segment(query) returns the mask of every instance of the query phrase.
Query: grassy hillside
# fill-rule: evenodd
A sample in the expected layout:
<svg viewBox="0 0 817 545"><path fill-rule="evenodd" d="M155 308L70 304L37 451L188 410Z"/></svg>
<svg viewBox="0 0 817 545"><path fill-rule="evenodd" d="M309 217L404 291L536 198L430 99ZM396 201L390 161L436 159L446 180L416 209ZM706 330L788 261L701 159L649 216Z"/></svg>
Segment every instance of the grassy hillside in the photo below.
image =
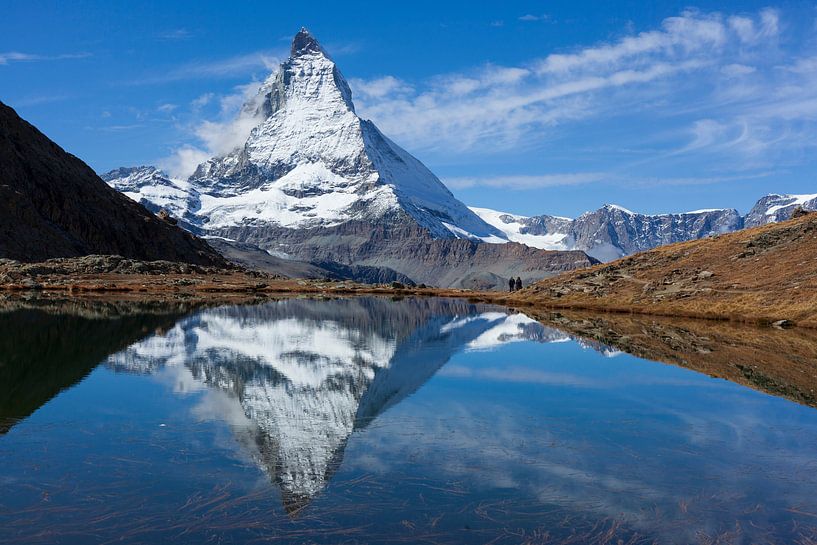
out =
<svg viewBox="0 0 817 545"><path fill-rule="evenodd" d="M757 322L789 320L803 326L817 327L817 213L810 213L788 221L745 230L712 238L673 244L579 271L569 272L540 282L507 297L507 301L555 307L726 319Z"/></svg>

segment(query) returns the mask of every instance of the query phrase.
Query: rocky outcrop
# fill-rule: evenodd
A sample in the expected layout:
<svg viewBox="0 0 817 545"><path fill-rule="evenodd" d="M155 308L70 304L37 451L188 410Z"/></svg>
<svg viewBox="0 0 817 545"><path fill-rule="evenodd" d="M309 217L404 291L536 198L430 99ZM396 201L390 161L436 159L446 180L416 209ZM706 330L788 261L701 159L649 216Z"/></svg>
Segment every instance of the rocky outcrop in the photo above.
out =
<svg viewBox="0 0 817 545"><path fill-rule="evenodd" d="M753 227L761 225L785 220L790 218L797 208L808 211L812 211L817 210L817 194L805 195L787 195L771 194L760 199L745 217L744 221L745 227Z"/></svg>
<svg viewBox="0 0 817 545"><path fill-rule="evenodd" d="M189 233L157 218L143 207L110 188L82 161L66 152L31 125L19 117L13 109L0 102L0 256L21 261L39 261L51 258L80 256L90 254L115 254L142 260L171 260L205 265L224 263L223 259L205 243Z"/></svg>

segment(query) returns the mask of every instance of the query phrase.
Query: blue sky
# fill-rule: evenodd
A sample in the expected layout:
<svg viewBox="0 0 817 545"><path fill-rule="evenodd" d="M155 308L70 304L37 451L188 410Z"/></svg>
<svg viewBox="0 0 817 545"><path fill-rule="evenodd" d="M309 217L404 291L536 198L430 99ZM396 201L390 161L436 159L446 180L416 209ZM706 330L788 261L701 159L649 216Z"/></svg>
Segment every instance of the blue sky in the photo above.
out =
<svg viewBox="0 0 817 545"><path fill-rule="evenodd" d="M0 23L0 98L65 148L101 172L121 165L158 164L178 172L224 144L217 137L245 97L285 57L292 34L306 25L335 59L352 86L359 114L374 120L386 134L425 162L465 203L525 214L575 215L609 202L650 213L733 206L744 212L764 193L817 193L817 2L714 2L612 2L301 2L3 2Z"/></svg>

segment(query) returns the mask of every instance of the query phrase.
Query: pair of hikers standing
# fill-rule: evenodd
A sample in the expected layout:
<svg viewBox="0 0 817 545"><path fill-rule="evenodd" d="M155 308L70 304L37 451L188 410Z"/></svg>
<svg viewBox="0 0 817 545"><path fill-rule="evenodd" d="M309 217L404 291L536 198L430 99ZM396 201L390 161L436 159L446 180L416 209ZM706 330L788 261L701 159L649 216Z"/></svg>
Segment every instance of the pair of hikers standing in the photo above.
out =
<svg viewBox="0 0 817 545"><path fill-rule="evenodd" d="M522 288L522 282L520 277L517 277L515 280L512 278L509 279L509 291L513 292L514 291L523 289Z"/></svg>

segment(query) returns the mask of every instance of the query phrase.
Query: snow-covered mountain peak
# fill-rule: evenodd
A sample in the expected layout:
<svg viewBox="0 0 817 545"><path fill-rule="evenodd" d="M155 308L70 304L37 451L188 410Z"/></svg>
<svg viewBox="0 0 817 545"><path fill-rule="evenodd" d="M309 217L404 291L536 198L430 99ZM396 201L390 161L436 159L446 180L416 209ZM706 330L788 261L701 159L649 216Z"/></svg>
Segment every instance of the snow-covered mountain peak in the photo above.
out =
<svg viewBox="0 0 817 545"><path fill-rule="evenodd" d="M328 57L326 52L310 32L303 26L298 33L294 37L291 46L291 56L296 57L305 54L319 53Z"/></svg>
<svg viewBox="0 0 817 545"><path fill-rule="evenodd" d="M459 201L427 167L383 134L372 121L361 119L356 113L350 88L337 65L308 31L303 30L293 39L292 54L260 86L257 94L245 104L224 138L233 149L203 162L187 181L189 196L174 193L182 186L170 179L157 194L141 186L133 188L114 177L107 181L115 187L128 187L129 194L151 207L176 205L171 214L184 213L184 226L197 234L220 239L243 254L260 251L317 264L376 267L385 275L403 275L417 282L474 287L503 286L511 274L529 282L560 271L588 265L593 261L578 252L553 254L515 245L487 247L482 242L509 242L504 230L489 224Z"/></svg>
<svg viewBox="0 0 817 545"><path fill-rule="evenodd" d="M635 213L630 210L623 207L619 205L608 203L602 207L604 210L618 212L629 215L635 215Z"/></svg>
<svg viewBox="0 0 817 545"><path fill-rule="evenodd" d="M409 217L437 238L468 238L502 237L501 233L483 221L458 200L423 164L383 135L371 121L361 119L356 114L349 85L334 62L311 34L304 28L293 39L292 54L261 86L257 95L243 106L239 119L253 125L246 143L224 156L211 158L199 167L190 180L203 195L201 201L202 227L218 235L249 225L303 229L334 226L351 221L399 221Z"/></svg>

